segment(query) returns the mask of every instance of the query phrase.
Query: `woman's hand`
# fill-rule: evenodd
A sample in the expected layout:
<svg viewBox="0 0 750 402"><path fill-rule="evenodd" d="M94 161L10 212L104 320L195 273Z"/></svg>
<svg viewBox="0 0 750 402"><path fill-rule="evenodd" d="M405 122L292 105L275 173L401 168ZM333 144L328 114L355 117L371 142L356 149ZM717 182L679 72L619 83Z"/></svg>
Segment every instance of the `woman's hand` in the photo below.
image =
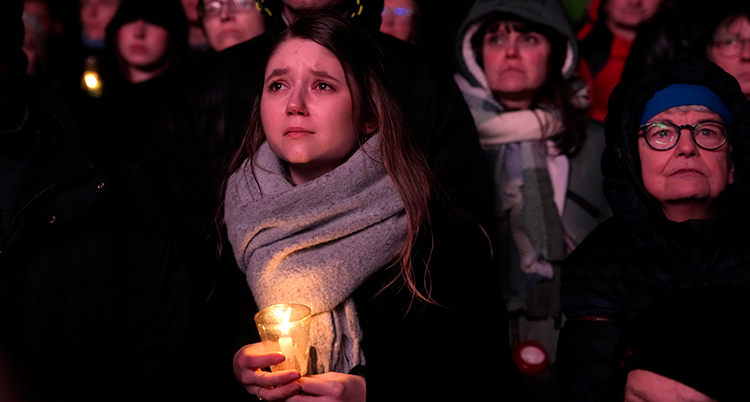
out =
<svg viewBox="0 0 750 402"><path fill-rule="evenodd" d="M271 353L264 352L262 343L254 343L245 346L236 353L233 360L234 377L243 385L247 392L267 401L284 400L294 395L299 395L302 385L295 380L300 379L300 373L295 370L287 370L270 373L261 369L282 362L286 359L283 354L277 352Z"/></svg>
<svg viewBox="0 0 750 402"><path fill-rule="evenodd" d="M354 375L332 372L328 373L308 376L301 378L296 382L300 384L303 394L288 398L286 402L365 402L366 396L366 383L363 377Z"/></svg>

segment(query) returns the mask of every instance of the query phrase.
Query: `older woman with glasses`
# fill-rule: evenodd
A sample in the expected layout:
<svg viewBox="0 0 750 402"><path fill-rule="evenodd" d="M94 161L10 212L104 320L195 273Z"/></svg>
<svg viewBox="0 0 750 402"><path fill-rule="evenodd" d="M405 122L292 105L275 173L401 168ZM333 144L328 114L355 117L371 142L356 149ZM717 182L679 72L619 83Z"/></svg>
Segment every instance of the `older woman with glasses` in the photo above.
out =
<svg viewBox="0 0 750 402"><path fill-rule="evenodd" d="M619 85L611 98L605 131L607 145L602 158L605 191L614 215L591 233L568 258L562 270L562 306L567 320L561 332L558 347L558 365L565 401L602 400L609 391L608 380L610 370L619 363L614 357L615 347L621 335L643 310L662 298L680 290L718 284L750 285L750 255L746 251L750 236L747 201L749 195L746 162L750 152L750 104L732 76L705 59L660 63L643 70L640 75Z"/></svg>
<svg viewBox="0 0 750 402"><path fill-rule="evenodd" d="M255 0L200 0L198 4L198 14L203 24L211 48L218 52L258 36L265 32L265 24L263 14L257 9Z"/></svg>

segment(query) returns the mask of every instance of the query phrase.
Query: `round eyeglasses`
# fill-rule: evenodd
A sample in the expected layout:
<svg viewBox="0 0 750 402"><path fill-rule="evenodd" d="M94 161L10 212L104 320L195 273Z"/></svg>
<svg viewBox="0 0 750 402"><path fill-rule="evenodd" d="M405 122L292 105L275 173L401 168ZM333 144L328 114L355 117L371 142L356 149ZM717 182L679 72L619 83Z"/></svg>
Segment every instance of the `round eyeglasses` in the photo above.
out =
<svg viewBox="0 0 750 402"><path fill-rule="evenodd" d="M705 150L715 150L721 147L727 142L728 138L727 128L723 123L715 121L704 121L694 125L683 125L679 126L671 122L665 121L659 121L644 125L639 128L641 134L645 139L648 145L652 148L659 151L665 151L673 148L678 143L682 129L689 129L692 137L696 144L701 148Z"/></svg>
<svg viewBox="0 0 750 402"><path fill-rule="evenodd" d="M213 1L206 1L202 10L203 17L215 17L220 15L223 7L227 7L227 11L228 13L249 11L256 7L255 5L255 1L251 0L225 0L223 1L215 0Z"/></svg>
<svg viewBox="0 0 750 402"><path fill-rule="evenodd" d="M750 38L744 39L737 36L726 36L722 37L714 38L712 42L713 46L718 52L722 56L728 58L732 58L736 57L741 53L743 48L746 43L750 43Z"/></svg>

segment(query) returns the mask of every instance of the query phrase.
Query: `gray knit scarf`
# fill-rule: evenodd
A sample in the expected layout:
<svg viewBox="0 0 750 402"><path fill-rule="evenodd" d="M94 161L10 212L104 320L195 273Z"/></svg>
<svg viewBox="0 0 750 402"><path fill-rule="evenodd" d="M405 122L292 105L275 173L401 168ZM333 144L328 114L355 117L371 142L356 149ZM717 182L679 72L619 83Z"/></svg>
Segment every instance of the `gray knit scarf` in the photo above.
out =
<svg viewBox="0 0 750 402"><path fill-rule="evenodd" d="M246 275L248 284L259 308L281 303L302 303L312 308L311 342L318 360L310 369L314 374L333 371L346 373L355 366L366 362L360 346L362 335L352 294L365 280L392 261L405 240L407 224L403 202L395 185L387 173L380 158L378 135L371 138L345 163L315 180L296 186L289 181L282 162L265 142L256 154L253 170L247 160L229 179L225 202L225 219L229 238L239 267Z"/></svg>

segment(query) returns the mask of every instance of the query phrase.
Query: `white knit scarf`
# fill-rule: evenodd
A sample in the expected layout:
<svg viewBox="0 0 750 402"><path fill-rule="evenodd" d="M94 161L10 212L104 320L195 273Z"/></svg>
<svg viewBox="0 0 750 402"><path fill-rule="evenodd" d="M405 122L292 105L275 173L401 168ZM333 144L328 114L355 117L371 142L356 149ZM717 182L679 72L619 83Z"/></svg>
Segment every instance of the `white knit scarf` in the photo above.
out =
<svg viewBox="0 0 750 402"><path fill-rule="evenodd" d="M355 366L366 362L360 346L362 335L352 294L365 280L391 262L405 240L407 224L403 202L395 185L384 168L379 151L379 139L377 135L371 138L345 163L315 180L296 186L288 180L283 164L266 143L261 146L255 157L255 170L247 161L230 178L226 191L225 218L229 238L239 267L246 275L248 284L260 309L279 303L302 303L312 308L311 341L317 356L317 364L311 368L313 373L333 371L346 373Z"/></svg>

